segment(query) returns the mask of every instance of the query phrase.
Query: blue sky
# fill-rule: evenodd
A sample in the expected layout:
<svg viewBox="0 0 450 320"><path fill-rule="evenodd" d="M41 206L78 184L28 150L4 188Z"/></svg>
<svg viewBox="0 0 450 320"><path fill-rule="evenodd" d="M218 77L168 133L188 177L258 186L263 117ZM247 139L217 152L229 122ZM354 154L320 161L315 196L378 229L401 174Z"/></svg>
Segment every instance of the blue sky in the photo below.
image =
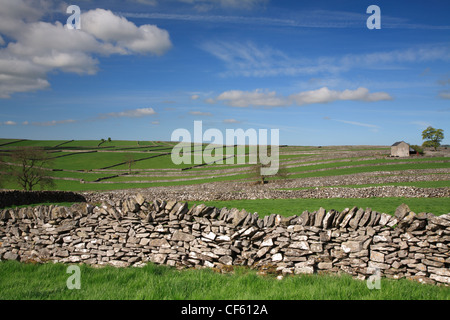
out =
<svg viewBox="0 0 450 320"><path fill-rule="evenodd" d="M174 129L183 128L193 132L194 120L203 120L203 129L280 129L280 144L304 145L388 145L401 140L414 144L422 144L421 131L430 126L443 129L447 137L443 142L449 144L450 124L450 1L376 1L354 0L343 1L207 0L179 0L75 1L70 3L51 0L0 0L0 137L35 139L98 139L110 137L114 140L169 140ZM69 30L64 26L69 16L65 10L72 3L81 8L81 30ZM373 3L381 8L381 29L369 30L365 24L370 15L365 11Z"/></svg>

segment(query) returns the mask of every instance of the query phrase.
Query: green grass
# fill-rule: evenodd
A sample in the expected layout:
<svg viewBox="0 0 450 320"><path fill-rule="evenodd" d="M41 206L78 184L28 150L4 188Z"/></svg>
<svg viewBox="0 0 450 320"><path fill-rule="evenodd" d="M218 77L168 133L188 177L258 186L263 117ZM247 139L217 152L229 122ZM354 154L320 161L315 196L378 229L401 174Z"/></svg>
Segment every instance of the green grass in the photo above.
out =
<svg viewBox="0 0 450 320"><path fill-rule="evenodd" d="M363 184L341 185L336 185L321 187L322 188L351 188L363 188L367 187L386 186L410 186L422 188L435 188L450 187L450 180L440 180L438 181L425 181L403 182L380 183L376 184ZM276 190L298 190L315 189L315 187L300 187L298 188L280 188Z"/></svg>
<svg viewBox="0 0 450 320"><path fill-rule="evenodd" d="M300 275L288 276L281 280L277 280L274 275L258 276L255 271L244 268L236 268L233 274L219 274L210 269L198 270L192 269L179 271L173 268L151 264L141 268L117 268L111 267L95 268L85 265L80 265L81 289L68 290L66 282L70 276L67 272L68 265L47 263L48 264L28 264L16 262L0 262L0 299L19 300L151 300L317 300L321 299L332 300L364 300L368 299L419 300L427 299L434 300L450 300L450 289L442 286L426 285L404 279L400 280L381 279L381 290L369 290L365 281L356 280L347 275L338 276L330 275Z"/></svg>
<svg viewBox="0 0 450 320"><path fill-rule="evenodd" d="M382 165L374 166L354 167L350 168L336 169L334 167L330 167L330 170L300 173L296 174L289 175L289 178L301 178L316 177L329 176L348 175L352 174L369 172L388 171L416 170L427 169L431 169L450 168L450 162L445 162L443 163L423 163L401 164ZM301 167L304 171L313 169L306 167ZM279 179L277 176L270 179ZM293 168L298 170L300 168Z"/></svg>
<svg viewBox="0 0 450 320"><path fill-rule="evenodd" d="M436 215L446 214L450 212L450 198L409 198L397 197L377 198L373 198L340 198L318 199L305 199L301 198L293 199L266 199L218 201L209 201L205 202L199 201L190 202L189 205L204 203L209 206L213 206L219 208L225 207L230 208L244 209L251 213L258 212L259 217L274 213L284 216L300 215L305 210L312 212L318 210L321 206L327 210L334 209L341 212L344 208L351 208L354 206L361 208L371 208L377 211L393 215L397 207L403 203L407 204L411 210L417 213L422 212L430 212Z"/></svg>
<svg viewBox="0 0 450 320"><path fill-rule="evenodd" d="M24 140L20 141L20 140L16 142L8 145L6 147L10 148L30 146L37 147L42 147L51 148L68 140Z"/></svg>
<svg viewBox="0 0 450 320"><path fill-rule="evenodd" d="M443 157L437 157L435 158L419 158L400 160L403 162L411 162L411 164L397 164L396 162L401 161L387 159L367 160L355 160L340 162L336 162L320 164L313 164L306 166L302 166L290 168L287 169L288 172L294 172L314 170L325 169L330 169L349 166L368 165L374 165L369 168L382 168L376 170L379 171L386 170L383 168L387 168L399 166L411 166L412 169L419 169L423 167L438 165L445 165L442 167L450 167L450 162L449 158ZM447 161L444 163L421 163L426 161ZM349 168L352 169L359 170L360 166L356 168ZM336 159L330 159L333 160L338 160Z"/></svg>
<svg viewBox="0 0 450 320"><path fill-rule="evenodd" d="M57 158L52 160L51 168L54 168L70 170L86 170L99 169L121 163L126 161L128 153L124 152L97 152L93 153L73 153L69 156ZM152 156L151 154L147 153L134 153L134 159L140 159Z"/></svg>

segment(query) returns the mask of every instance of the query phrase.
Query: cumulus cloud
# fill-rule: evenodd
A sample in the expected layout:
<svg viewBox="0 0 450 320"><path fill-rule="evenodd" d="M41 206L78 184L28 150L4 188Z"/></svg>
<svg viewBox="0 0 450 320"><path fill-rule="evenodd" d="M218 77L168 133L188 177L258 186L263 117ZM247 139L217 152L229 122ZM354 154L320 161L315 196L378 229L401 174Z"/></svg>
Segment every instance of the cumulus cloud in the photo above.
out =
<svg viewBox="0 0 450 320"><path fill-rule="evenodd" d="M373 102L393 99L388 93L380 92L370 93L368 89L361 87L355 90L351 90L347 89L342 91L332 90L326 87L315 90L300 92L287 97L277 96L276 91L264 92L259 89L252 91L231 90L222 93L215 99L218 101L223 101L228 105L234 107L239 107L244 108L252 106L257 107L276 107L287 106L293 104L300 106L321 103L328 103L336 101L356 101Z"/></svg>
<svg viewBox="0 0 450 320"><path fill-rule="evenodd" d="M226 104L233 107L239 107L243 108L251 106L255 106L272 107L282 106L287 104L287 100L276 96L276 92L263 92L259 89L251 92L247 91L233 90L224 92L217 97L217 101L225 101Z"/></svg>
<svg viewBox="0 0 450 320"><path fill-rule="evenodd" d="M108 10L100 9L95 9L81 15L82 25L82 30L92 35L96 38L115 45L120 49L127 53L143 53L141 54L151 53L159 55L164 54L172 45L167 31L161 29L154 25L143 25L139 27L125 18L117 16Z"/></svg>
<svg viewBox="0 0 450 320"><path fill-rule="evenodd" d="M13 93L41 90L51 86L47 78L47 73L57 71L91 75L97 73L100 56L140 54L162 55L172 46L168 32L153 25L146 25L138 26L124 18L117 15L108 10L98 9L87 11L81 15L81 30L70 30L59 21L53 23L41 21L44 16L55 7L55 1L49 0L36 1L26 0L0 0L0 67L0 98L9 98Z"/></svg>
<svg viewBox="0 0 450 320"><path fill-rule="evenodd" d="M384 92L380 92L370 93L368 89L361 87L355 90L351 90L347 89L343 91L331 90L326 87L319 88L321 89L302 92L294 94L289 97L299 106L303 105L319 103L327 103L335 101L360 101L371 102L387 100L392 100L392 98L389 94Z"/></svg>
<svg viewBox="0 0 450 320"><path fill-rule="evenodd" d="M2 123L5 125L10 125L11 126L16 125L18 124L14 121L9 120Z"/></svg>

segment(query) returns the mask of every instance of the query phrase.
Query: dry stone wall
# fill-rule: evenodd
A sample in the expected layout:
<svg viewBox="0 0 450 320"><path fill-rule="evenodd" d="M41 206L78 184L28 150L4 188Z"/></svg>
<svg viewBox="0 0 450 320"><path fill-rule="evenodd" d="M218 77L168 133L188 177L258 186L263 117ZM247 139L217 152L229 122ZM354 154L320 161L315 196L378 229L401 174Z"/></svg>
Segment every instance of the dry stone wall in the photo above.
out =
<svg viewBox="0 0 450 320"><path fill-rule="evenodd" d="M202 204L189 208L186 202L150 200L138 194L125 200L107 201L98 206L87 203L77 203L70 207L44 206L0 210L0 259L41 262L52 261L64 263L83 263L95 265L111 265L119 267L138 266L150 262L177 267L209 267L224 270L237 266L248 266L266 272L293 274L323 272L348 273L360 279L365 279L378 272L382 276L394 278L410 278L429 283L450 284L450 214L436 216L430 213L414 214L405 204L398 207L394 216L366 208L347 208L340 212L333 210L327 211L322 208L315 212L304 211L300 216L285 217L275 214L259 217L257 213L250 214L244 210L209 207Z"/></svg>

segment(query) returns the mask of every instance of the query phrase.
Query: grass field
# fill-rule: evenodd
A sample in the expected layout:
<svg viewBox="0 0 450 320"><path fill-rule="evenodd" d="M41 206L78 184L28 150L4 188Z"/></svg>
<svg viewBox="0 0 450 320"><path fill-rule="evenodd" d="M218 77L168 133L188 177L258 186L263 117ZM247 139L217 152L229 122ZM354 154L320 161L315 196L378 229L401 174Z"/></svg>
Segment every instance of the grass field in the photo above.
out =
<svg viewBox="0 0 450 320"><path fill-rule="evenodd" d="M332 209L340 211L346 208L351 208L355 206L359 208L371 208L379 212L393 215L397 207L403 203L407 203L411 210L417 213L422 212L430 212L439 215L449 213L449 208L450 198L411 198L394 197L390 198L341 198L319 199L268 199L242 200L222 201L192 202L191 205L203 203L219 208L225 207L230 208L244 209L250 213L257 212L260 217L273 213L288 217L294 215L300 215L305 210L312 212L318 210L321 206L328 211Z"/></svg>
<svg viewBox="0 0 450 320"><path fill-rule="evenodd" d="M49 263L45 264L28 264L16 262L0 262L0 299L21 300L140 300L305 300L380 300L388 299L397 300L450 300L450 288L440 286L426 285L404 279L400 280L381 279L380 289L369 290L365 281L357 280L348 275L337 276L331 275L298 275L288 276L278 281L274 275L260 276L255 271L244 268L236 268L232 274L215 273L212 269L196 270L178 270L165 266L149 264L142 268L129 268L123 269L111 267L95 268L85 265L80 265L80 289L68 290L66 283L68 278L67 265Z"/></svg>
<svg viewBox="0 0 450 320"><path fill-rule="evenodd" d="M381 279L381 290L369 290L365 282L353 279L349 276L313 275L289 276L280 281L273 275L261 276L248 269L236 268L234 274L220 274L210 270L178 270L168 267L150 264L143 268L117 269L110 266L99 269L81 265L82 286L80 290L69 290L66 286L66 265L56 264L29 264L1 261L0 266L0 299L96 299L109 300L120 299L184 300L221 299L296 300L306 299L349 300L371 299L378 300L394 299L407 300L450 300L449 288L421 284L406 280ZM0 157L7 161L16 148L22 146L39 146L45 148L54 158L48 168L48 175L54 179L55 185L52 190L73 191L105 191L121 189L147 188L163 186L195 186L210 182L233 182L238 184L232 192L241 193L239 185L249 185L256 179L253 166L248 164L213 164L190 168L192 164L175 165L171 159L170 152L175 143L154 141L115 141L103 143L99 140L73 141L52 140L44 141L0 139ZM296 190L315 189L311 184L311 179L321 179L320 188L342 187L353 188L384 186L410 186L424 188L450 188L450 156L414 157L406 159L386 158L390 147L376 146L330 146L326 147L296 146L280 147L280 166L286 169L287 177L269 177L265 188L288 193ZM267 199L189 202L189 206L202 203L211 206L244 209L249 212L258 212L260 217L274 213L286 216L299 215L305 210L312 212L321 208L341 210L355 206L392 214L400 204L405 203L415 212L429 212L439 215L449 213L450 198L416 198L396 197L376 198L291 199ZM12 179L5 180L5 175L0 175L3 188L18 189L19 185ZM394 182L381 183L369 181L367 177L395 178ZM135 161L131 166L131 175L126 161L128 154L132 154ZM288 189L279 183L284 181L290 183ZM98 182L94 182L100 178L109 178ZM68 206L72 203L59 203Z"/></svg>
<svg viewBox="0 0 450 320"><path fill-rule="evenodd" d="M185 164L175 165L171 159L170 150L176 144L172 142L130 141L107 141L103 143L99 140L69 141L57 140L45 141L0 139L0 154L7 162L10 154L19 146L41 146L51 153L53 159L47 168L59 170L55 172L49 171L48 175L55 179L55 190L70 191L95 191L154 187L159 186L173 186L222 181L247 181L256 180L253 167L248 163L248 154L244 164L239 164L235 158L233 164L209 164L186 170L195 164ZM280 165L288 174L283 177L267 177L268 182L283 179L295 179L300 182L304 179L318 177L330 177L369 173L402 174L409 170L425 171L429 170L450 169L450 157L412 157L408 159L399 159L385 158L388 148L376 146L372 147L308 147L304 146L294 147L288 146L280 148ZM450 186L448 174L443 174L442 178L430 180L428 186L425 181L409 182L404 185L431 187L443 187ZM14 181L8 180L3 187L13 189L20 187ZM135 161L131 164L131 176L127 175L130 167L126 162L130 154ZM93 183L97 178L111 178ZM243 149L247 152L251 149L247 146ZM194 163L194 154L190 158ZM189 149L194 152L194 145ZM72 180L61 180L66 177ZM209 146L203 145L204 150ZM222 151L226 154L225 146ZM233 151L237 152L238 146Z"/></svg>

